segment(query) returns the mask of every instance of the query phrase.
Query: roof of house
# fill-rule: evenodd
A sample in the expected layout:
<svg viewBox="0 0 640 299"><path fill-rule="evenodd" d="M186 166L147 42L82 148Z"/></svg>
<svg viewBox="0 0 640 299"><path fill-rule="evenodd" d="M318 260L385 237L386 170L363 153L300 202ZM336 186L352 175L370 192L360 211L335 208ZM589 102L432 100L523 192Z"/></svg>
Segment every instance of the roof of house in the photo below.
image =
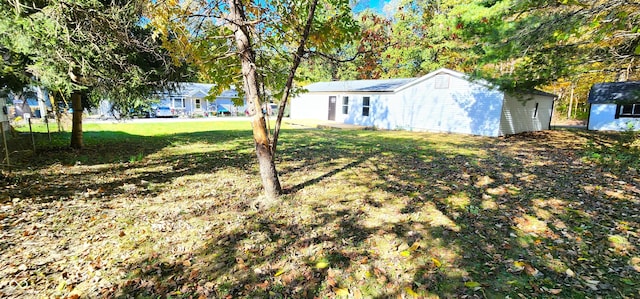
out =
<svg viewBox="0 0 640 299"><path fill-rule="evenodd" d="M215 84L198 83L188 82L178 82L174 90L166 90L160 93L161 95L168 96L174 98L203 98L207 96L212 88L215 87ZM217 98L233 98L238 97L238 92L232 85L231 89L227 89L217 96Z"/></svg>
<svg viewBox="0 0 640 299"><path fill-rule="evenodd" d="M593 84L589 94L588 102L593 104L616 103L629 103L640 102L640 81L630 81L626 82L614 82Z"/></svg>
<svg viewBox="0 0 640 299"><path fill-rule="evenodd" d="M332 81L330 82L319 82L311 84L305 87L309 92L334 92L338 91L343 92L393 92L399 87L404 85L417 79L418 78L403 78L401 79L391 79L369 80Z"/></svg>
<svg viewBox="0 0 640 299"><path fill-rule="evenodd" d="M447 74L451 76L465 80L471 81L471 78L466 74L445 68L440 68L421 77L415 78L392 79L370 80L333 81L329 82L320 82L311 84L305 87L310 92L396 92L420 83L440 74ZM526 91L527 93L553 97L557 97L556 95L537 90ZM485 80L480 79L476 79L472 82L491 88L495 88L492 84Z"/></svg>
<svg viewBox="0 0 640 299"><path fill-rule="evenodd" d="M215 85L213 84L196 83L186 82L180 82L177 89L179 93L186 97L204 97L208 94L210 89Z"/></svg>

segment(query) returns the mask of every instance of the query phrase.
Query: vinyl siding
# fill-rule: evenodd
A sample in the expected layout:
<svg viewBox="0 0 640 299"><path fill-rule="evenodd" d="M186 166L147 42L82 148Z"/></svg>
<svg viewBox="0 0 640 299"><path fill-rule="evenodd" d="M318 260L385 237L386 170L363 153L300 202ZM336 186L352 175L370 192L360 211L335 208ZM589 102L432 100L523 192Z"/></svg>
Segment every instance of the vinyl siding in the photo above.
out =
<svg viewBox="0 0 640 299"><path fill-rule="evenodd" d="M490 88L488 83L483 81L468 81L464 75L450 70L441 69L398 87L393 91L310 92L293 99L291 105L291 118L328 120L328 96L337 96L336 122L375 127L380 129L460 133L487 136L497 136L522 132L548 129L552 111L553 97L540 95L530 96L533 102L524 101L524 106L512 98L506 98L508 104L503 104L505 96L500 90ZM362 103L364 97L370 97L370 110L368 116L362 115ZM341 113L342 96L349 96L349 113L345 115ZM538 114L533 117L536 101L538 105Z"/></svg>
<svg viewBox="0 0 640 299"><path fill-rule="evenodd" d="M502 111L500 126L500 135L508 135L531 131L548 130L553 108L553 98L548 96L536 95L527 95L521 96L505 95L505 99ZM534 118L536 108L536 104L538 105L537 109L537 113Z"/></svg>
<svg viewBox="0 0 640 299"><path fill-rule="evenodd" d="M497 136L502 106L502 95L499 91L490 89L485 86L446 74L440 76L447 76L449 81L448 88L435 88L436 80L440 80L442 77L435 76L402 91L396 96L391 122L396 124L401 128L414 131L448 132L488 136Z"/></svg>
<svg viewBox="0 0 640 299"><path fill-rule="evenodd" d="M588 125L588 130L605 130L622 131L626 130L631 126L637 130L640 126L640 118L627 118L623 117L616 119L615 118L617 104L591 104Z"/></svg>
<svg viewBox="0 0 640 299"><path fill-rule="evenodd" d="M307 119L328 120L328 101L330 94L320 93L321 94L306 93L292 99L290 109L290 119ZM338 103L336 103L336 116L338 116L340 112L338 110Z"/></svg>

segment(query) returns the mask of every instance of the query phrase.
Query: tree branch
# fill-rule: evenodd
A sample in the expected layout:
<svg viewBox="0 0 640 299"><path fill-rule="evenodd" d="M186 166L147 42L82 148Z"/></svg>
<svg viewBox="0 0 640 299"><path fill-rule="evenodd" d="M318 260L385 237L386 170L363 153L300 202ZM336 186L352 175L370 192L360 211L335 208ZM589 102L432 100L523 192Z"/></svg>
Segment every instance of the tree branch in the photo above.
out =
<svg viewBox="0 0 640 299"><path fill-rule="evenodd" d="M292 87L295 74L306 51L306 43L309 37L318 1L319 0L312 0L302 36L301 40L296 52L293 57L293 64L291 68L285 85L285 89L281 99L274 131L271 143L271 153L274 158L276 153L278 140L281 127L282 120L286 106Z"/></svg>

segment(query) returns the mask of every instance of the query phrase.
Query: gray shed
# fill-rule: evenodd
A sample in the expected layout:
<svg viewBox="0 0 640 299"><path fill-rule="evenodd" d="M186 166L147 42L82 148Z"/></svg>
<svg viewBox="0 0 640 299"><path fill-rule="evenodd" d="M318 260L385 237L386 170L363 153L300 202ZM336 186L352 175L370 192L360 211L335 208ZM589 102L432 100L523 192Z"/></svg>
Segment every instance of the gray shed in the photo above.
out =
<svg viewBox="0 0 640 299"><path fill-rule="evenodd" d="M589 130L609 130L620 131L632 129L636 130L640 129L640 82L636 81L631 81L627 82L620 82L600 83L593 85L590 91L588 99L590 106L587 126Z"/></svg>

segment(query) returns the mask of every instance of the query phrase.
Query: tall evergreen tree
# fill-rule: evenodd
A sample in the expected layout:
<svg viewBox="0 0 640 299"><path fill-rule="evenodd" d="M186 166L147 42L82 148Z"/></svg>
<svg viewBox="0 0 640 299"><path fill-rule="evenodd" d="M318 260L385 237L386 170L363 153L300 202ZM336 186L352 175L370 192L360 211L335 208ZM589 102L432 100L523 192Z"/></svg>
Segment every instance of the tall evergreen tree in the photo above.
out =
<svg viewBox="0 0 640 299"><path fill-rule="evenodd" d="M125 1L115 0L19 0L9 4L4 2L0 7L1 27L6 30L1 46L28 59L22 61L24 70L33 78L37 78L37 83L62 94L70 95L73 111L73 123L71 147L80 149L83 145L82 134L82 114L84 109L83 100L87 103L89 99L110 99L116 106L125 107L133 99L145 97L154 90L167 84L174 69L158 42L153 40L152 32L142 26L145 4L144 0Z"/></svg>

